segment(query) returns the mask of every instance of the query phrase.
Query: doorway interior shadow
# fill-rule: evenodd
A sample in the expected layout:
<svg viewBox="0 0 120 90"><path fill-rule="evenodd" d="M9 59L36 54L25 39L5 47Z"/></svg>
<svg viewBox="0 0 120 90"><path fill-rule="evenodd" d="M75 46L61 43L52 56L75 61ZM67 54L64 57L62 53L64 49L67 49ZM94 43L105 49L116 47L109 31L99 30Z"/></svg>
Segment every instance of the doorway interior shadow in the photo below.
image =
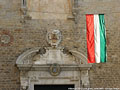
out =
<svg viewBox="0 0 120 90"><path fill-rule="evenodd" d="M73 84L71 85L34 85L34 90L74 90L74 85Z"/></svg>

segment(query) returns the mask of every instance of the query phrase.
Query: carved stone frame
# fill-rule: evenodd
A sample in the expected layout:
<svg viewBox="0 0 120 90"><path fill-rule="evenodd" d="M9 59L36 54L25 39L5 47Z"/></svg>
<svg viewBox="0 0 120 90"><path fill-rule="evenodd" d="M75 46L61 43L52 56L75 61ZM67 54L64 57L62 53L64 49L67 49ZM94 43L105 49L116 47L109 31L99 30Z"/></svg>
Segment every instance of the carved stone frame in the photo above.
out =
<svg viewBox="0 0 120 90"><path fill-rule="evenodd" d="M72 17L71 15L66 18L70 20L75 20L77 9L77 3L75 3L79 1L77 0L70 0L72 4ZM21 10L23 15L22 18L28 17L31 18L28 14L27 16L27 0L21 0Z"/></svg>
<svg viewBox="0 0 120 90"><path fill-rule="evenodd" d="M34 65L33 64L32 69L30 65L16 65L19 67L20 73L21 89L22 90L34 90L34 85L47 85L51 84L55 85L55 84L59 85L63 85L64 83L64 85L71 84L75 85L75 88L88 88L90 87L89 76L89 71L92 65L82 65L78 66L76 65L62 65L60 66L62 70L60 74L61 75L55 76L50 75L49 71L48 71L50 67L50 65ZM66 74L67 73L69 74Z"/></svg>

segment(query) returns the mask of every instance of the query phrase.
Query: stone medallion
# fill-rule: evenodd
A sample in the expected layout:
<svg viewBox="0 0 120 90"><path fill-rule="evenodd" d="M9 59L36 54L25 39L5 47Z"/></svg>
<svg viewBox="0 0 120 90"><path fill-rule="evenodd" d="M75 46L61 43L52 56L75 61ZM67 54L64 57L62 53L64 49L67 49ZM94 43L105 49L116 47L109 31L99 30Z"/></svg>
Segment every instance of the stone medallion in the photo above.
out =
<svg viewBox="0 0 120 90"><path fill-rule="evenodd" d="M52 76L56 76L60 74L61 70L59 64L54 63L54 64L51 65L49 71Z"/></svg>
<svg viewBox="0 0 120 90"><path fill-rule="evenodd" d="M61 40L61 32L58 30L53 30L53 31L48 33L47 36L47 40L50 45L54 47L56 47L60 44Z"/></svg>
<svg viewBox="0 0 120 90"><path fill-rule="evenodd" d="M6 46L10 44L12 42L13 38L8 32L3 32L0 36L0 42L1 46Z"/></svg>

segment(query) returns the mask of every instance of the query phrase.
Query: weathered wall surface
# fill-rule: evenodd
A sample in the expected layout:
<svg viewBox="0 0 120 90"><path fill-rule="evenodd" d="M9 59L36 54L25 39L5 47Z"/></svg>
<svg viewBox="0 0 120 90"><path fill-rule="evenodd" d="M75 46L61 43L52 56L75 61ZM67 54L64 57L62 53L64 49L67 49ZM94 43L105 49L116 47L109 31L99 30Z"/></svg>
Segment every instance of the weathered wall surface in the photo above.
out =
<svg viewBox="0 0 120 90"><path fill-rule="evenodd" d="M81 46L80 50L85 51L85 55L86 53L86 29L85 14L104 14L105 16L106 29L107 43L107 63L101 64L95 64L93 68L90 72L91 87L100 87L105 88L112 87L119 87L120 89L120 70L119 72L120 64L120 58L119 60L120 52L120 38L119 40L120 34L120 30L119 26L120 22L120 5L119 7L120 0L78 0L78 7L79 7L77 19L77 27L80 32L80 40L79 38L80 48ZM85 49L84 47L85 45Z"/></svg>
<svg viewBox="0 0 120 90"><path fill-rule="evenodd" d="M72 5L70 1L71 0L58 0L60 1L56 0L51 0L53 1L49 0L27 0L28 4L27 2L28 11L29 15L34 19L63 19L63 20L68 18L66 17L72 13L71 11Z"/></svg>
<svg viewBox="0 0 120 90"><path fill-rule="evenodd" d="M64 18L61 15L59 18L52 18L52 19L48 17L47 19L43 18L37 19L29 19L23 20L22 16L21 7L21 1L19 0L0 0L0 52L0 90L19 90L20 86L19 77L19 71L15 65L16 60L19 55L30 48L36 47L49 46L47 42L46 41L46 35L49 30L58 29L62 32L63 37L62 40L61 45L70 48L68 49L75 48L86 56L86 23L85 14L105 14L107 42L107 58L108 62L103 64L94 64L93 68L91 69L90 74L91 87L101 87L105 88L111 87L120 88L120 70L119 72L120 64L120 58L119 60L120 52L120 39L119 41L120 33L119 25L120 23L120 5L119 7L120 0L78 0L76 7L79 8L75 11L77 12L76 19L76 21ZM3 35L7 35L11 38L4 39ZM61 17L65 19L60 19L60 18Z"/></svg>

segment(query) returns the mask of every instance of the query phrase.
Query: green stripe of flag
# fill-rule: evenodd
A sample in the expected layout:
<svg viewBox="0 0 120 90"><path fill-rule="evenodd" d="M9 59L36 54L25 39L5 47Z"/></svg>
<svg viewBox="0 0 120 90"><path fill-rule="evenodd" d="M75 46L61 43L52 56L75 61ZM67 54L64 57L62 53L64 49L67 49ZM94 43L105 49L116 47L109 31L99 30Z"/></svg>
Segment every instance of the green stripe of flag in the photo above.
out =
<svg viewBox="0 0 120 90"><path fill-rule="evenodd" d="M105 25L104 14L100 14L99 16L100 30L100 61L102 62L106 62L106 38L105 29Z"/></svg>

